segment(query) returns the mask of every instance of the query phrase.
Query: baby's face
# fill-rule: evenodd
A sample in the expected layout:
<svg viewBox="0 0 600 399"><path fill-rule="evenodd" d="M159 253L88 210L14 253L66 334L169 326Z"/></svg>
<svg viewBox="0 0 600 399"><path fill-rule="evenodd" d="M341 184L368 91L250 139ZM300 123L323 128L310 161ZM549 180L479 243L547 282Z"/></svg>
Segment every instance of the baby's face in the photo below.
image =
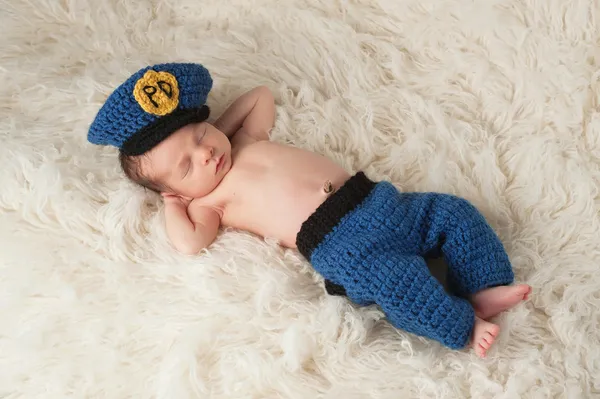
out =
<svg viewBox="0 0 600 399"><path fill-rule="evenodd" d="M202 123L188 125L175 132L150 151L142 164L142 173L170 188L165 193L179 195L190 198L201 198L214 190L231 168L231 144L226 135L210 124L204 122Z"/></svg>

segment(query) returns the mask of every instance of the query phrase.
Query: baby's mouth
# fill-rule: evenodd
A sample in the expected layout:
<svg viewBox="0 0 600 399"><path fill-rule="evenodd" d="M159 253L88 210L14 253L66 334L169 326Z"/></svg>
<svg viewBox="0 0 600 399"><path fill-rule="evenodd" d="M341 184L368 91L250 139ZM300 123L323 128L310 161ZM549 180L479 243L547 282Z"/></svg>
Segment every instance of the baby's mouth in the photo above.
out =
<svg viewBox="0 0 600 399"><path fill-rule="evenodd" d="M224 162L224 154L222 154L219 158L217 162L216 168L215 170L215 174L220 171Z"/></svg>

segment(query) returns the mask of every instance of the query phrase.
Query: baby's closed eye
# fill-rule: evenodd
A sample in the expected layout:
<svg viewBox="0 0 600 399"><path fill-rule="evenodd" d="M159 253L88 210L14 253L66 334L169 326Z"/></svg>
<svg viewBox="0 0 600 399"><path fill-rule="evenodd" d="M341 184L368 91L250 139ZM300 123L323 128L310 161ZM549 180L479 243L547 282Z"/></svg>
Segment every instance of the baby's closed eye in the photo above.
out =
<svg viewBox="0 0 600 399"><path fill-rule="evenodd" d="M191 161L188 159L185 163L183 168L182 169L183 172L182 179L186 178L190 173L192 169L193 165Z"/></svg>

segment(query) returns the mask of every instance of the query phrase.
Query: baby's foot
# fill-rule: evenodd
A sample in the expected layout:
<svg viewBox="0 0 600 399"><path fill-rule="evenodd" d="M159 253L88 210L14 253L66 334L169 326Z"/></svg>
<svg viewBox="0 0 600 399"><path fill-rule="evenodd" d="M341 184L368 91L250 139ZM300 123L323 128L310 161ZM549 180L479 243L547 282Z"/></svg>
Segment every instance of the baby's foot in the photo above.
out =
<svg viewBox="0 0 600 399"><path fill-rule="evenodd" d="M477 293L471 297L471 302L475 310L476 316L483 319L487 319L496 315L515 306L523 300L527 300L531 291L531 287L527 283L514 286L500 286L483 290Z"/></svg>
<svg viewBox="0 0 600 399"><path fill-rule="evenodd" d="M499 332L500 328L498 325L491 323L477 317L476 316L472 337L471 344L477 355L481 358L485 358L488 351L494 342Z"/></svg>

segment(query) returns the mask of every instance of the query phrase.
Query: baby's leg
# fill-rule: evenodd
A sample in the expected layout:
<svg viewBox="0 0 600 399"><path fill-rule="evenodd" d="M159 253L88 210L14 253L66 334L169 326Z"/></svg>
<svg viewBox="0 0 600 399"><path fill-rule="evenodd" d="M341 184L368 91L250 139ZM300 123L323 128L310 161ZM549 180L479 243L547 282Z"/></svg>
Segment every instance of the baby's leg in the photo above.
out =
<svg viewBox="0 0 600 399"><path fill-rule="evenodd" d="M422 233L425 238L422 250L426 253L442 254L448 263L448 284L450 289L457 294L466 298L482 290L493 287L512 284L514 280L514 276L511 263L503 245L499 238L481 213L467 200L447 194L427 194L421 201L423 208L423 213L428 216L422 221L426 228Z"/></svg>
<svg viewBox="0 0 600 399"><path fill-rule="evenodd" d="M525 284L510 286L514 278L511 263L502 243L494 231L477 209L464 199L443 194L437 196L431 201L432 221L426 248L430 251L441 251L448 262L448 282L451 289L460 295L469 298L478 317L487 319L515 306L530 295L531 287Z"/></svg>
<svg viewBox="0 0 600 399"><path fill-rule="evenodd" d="M391 324L406 331L435 340L452 349L461 349L468 345L472 337L475 320L475 313L473 307L466 299L450 295L446 292L441 284L430 272L423 258L419 256L401 254L390 249L386 251L372 252L370 261L374 267L375 274L368 277L369 284L368 291L373 293L374 299L381 307ZM348 291L351 296L354 292Z"/></svg>
<svg viewBox="0 0 600 399"><path fill-rule="evenodd" d="M394 326L419 335L434 339L453 349L459 349L468 344L473 348L478 356L484 357L494 342L499 332L499 327L478 317L474 317L475 312L465 299L448 295L435 277L430 274L423 258L416 256L395 255L391 252L381 253L378 259L373 260L384 267L378 269L385 274L374 280L379 283L386 282L378 289L377 302L385 312L388 319ZM334 295L346 295L344 288L326 280L327 291ZM394 270L385 270L387 265L402 265L403 269L400 275ZM390 295L388 289L392 284L395 288ZM344 293L337 293L338 289L342 289Z"/></svg>

